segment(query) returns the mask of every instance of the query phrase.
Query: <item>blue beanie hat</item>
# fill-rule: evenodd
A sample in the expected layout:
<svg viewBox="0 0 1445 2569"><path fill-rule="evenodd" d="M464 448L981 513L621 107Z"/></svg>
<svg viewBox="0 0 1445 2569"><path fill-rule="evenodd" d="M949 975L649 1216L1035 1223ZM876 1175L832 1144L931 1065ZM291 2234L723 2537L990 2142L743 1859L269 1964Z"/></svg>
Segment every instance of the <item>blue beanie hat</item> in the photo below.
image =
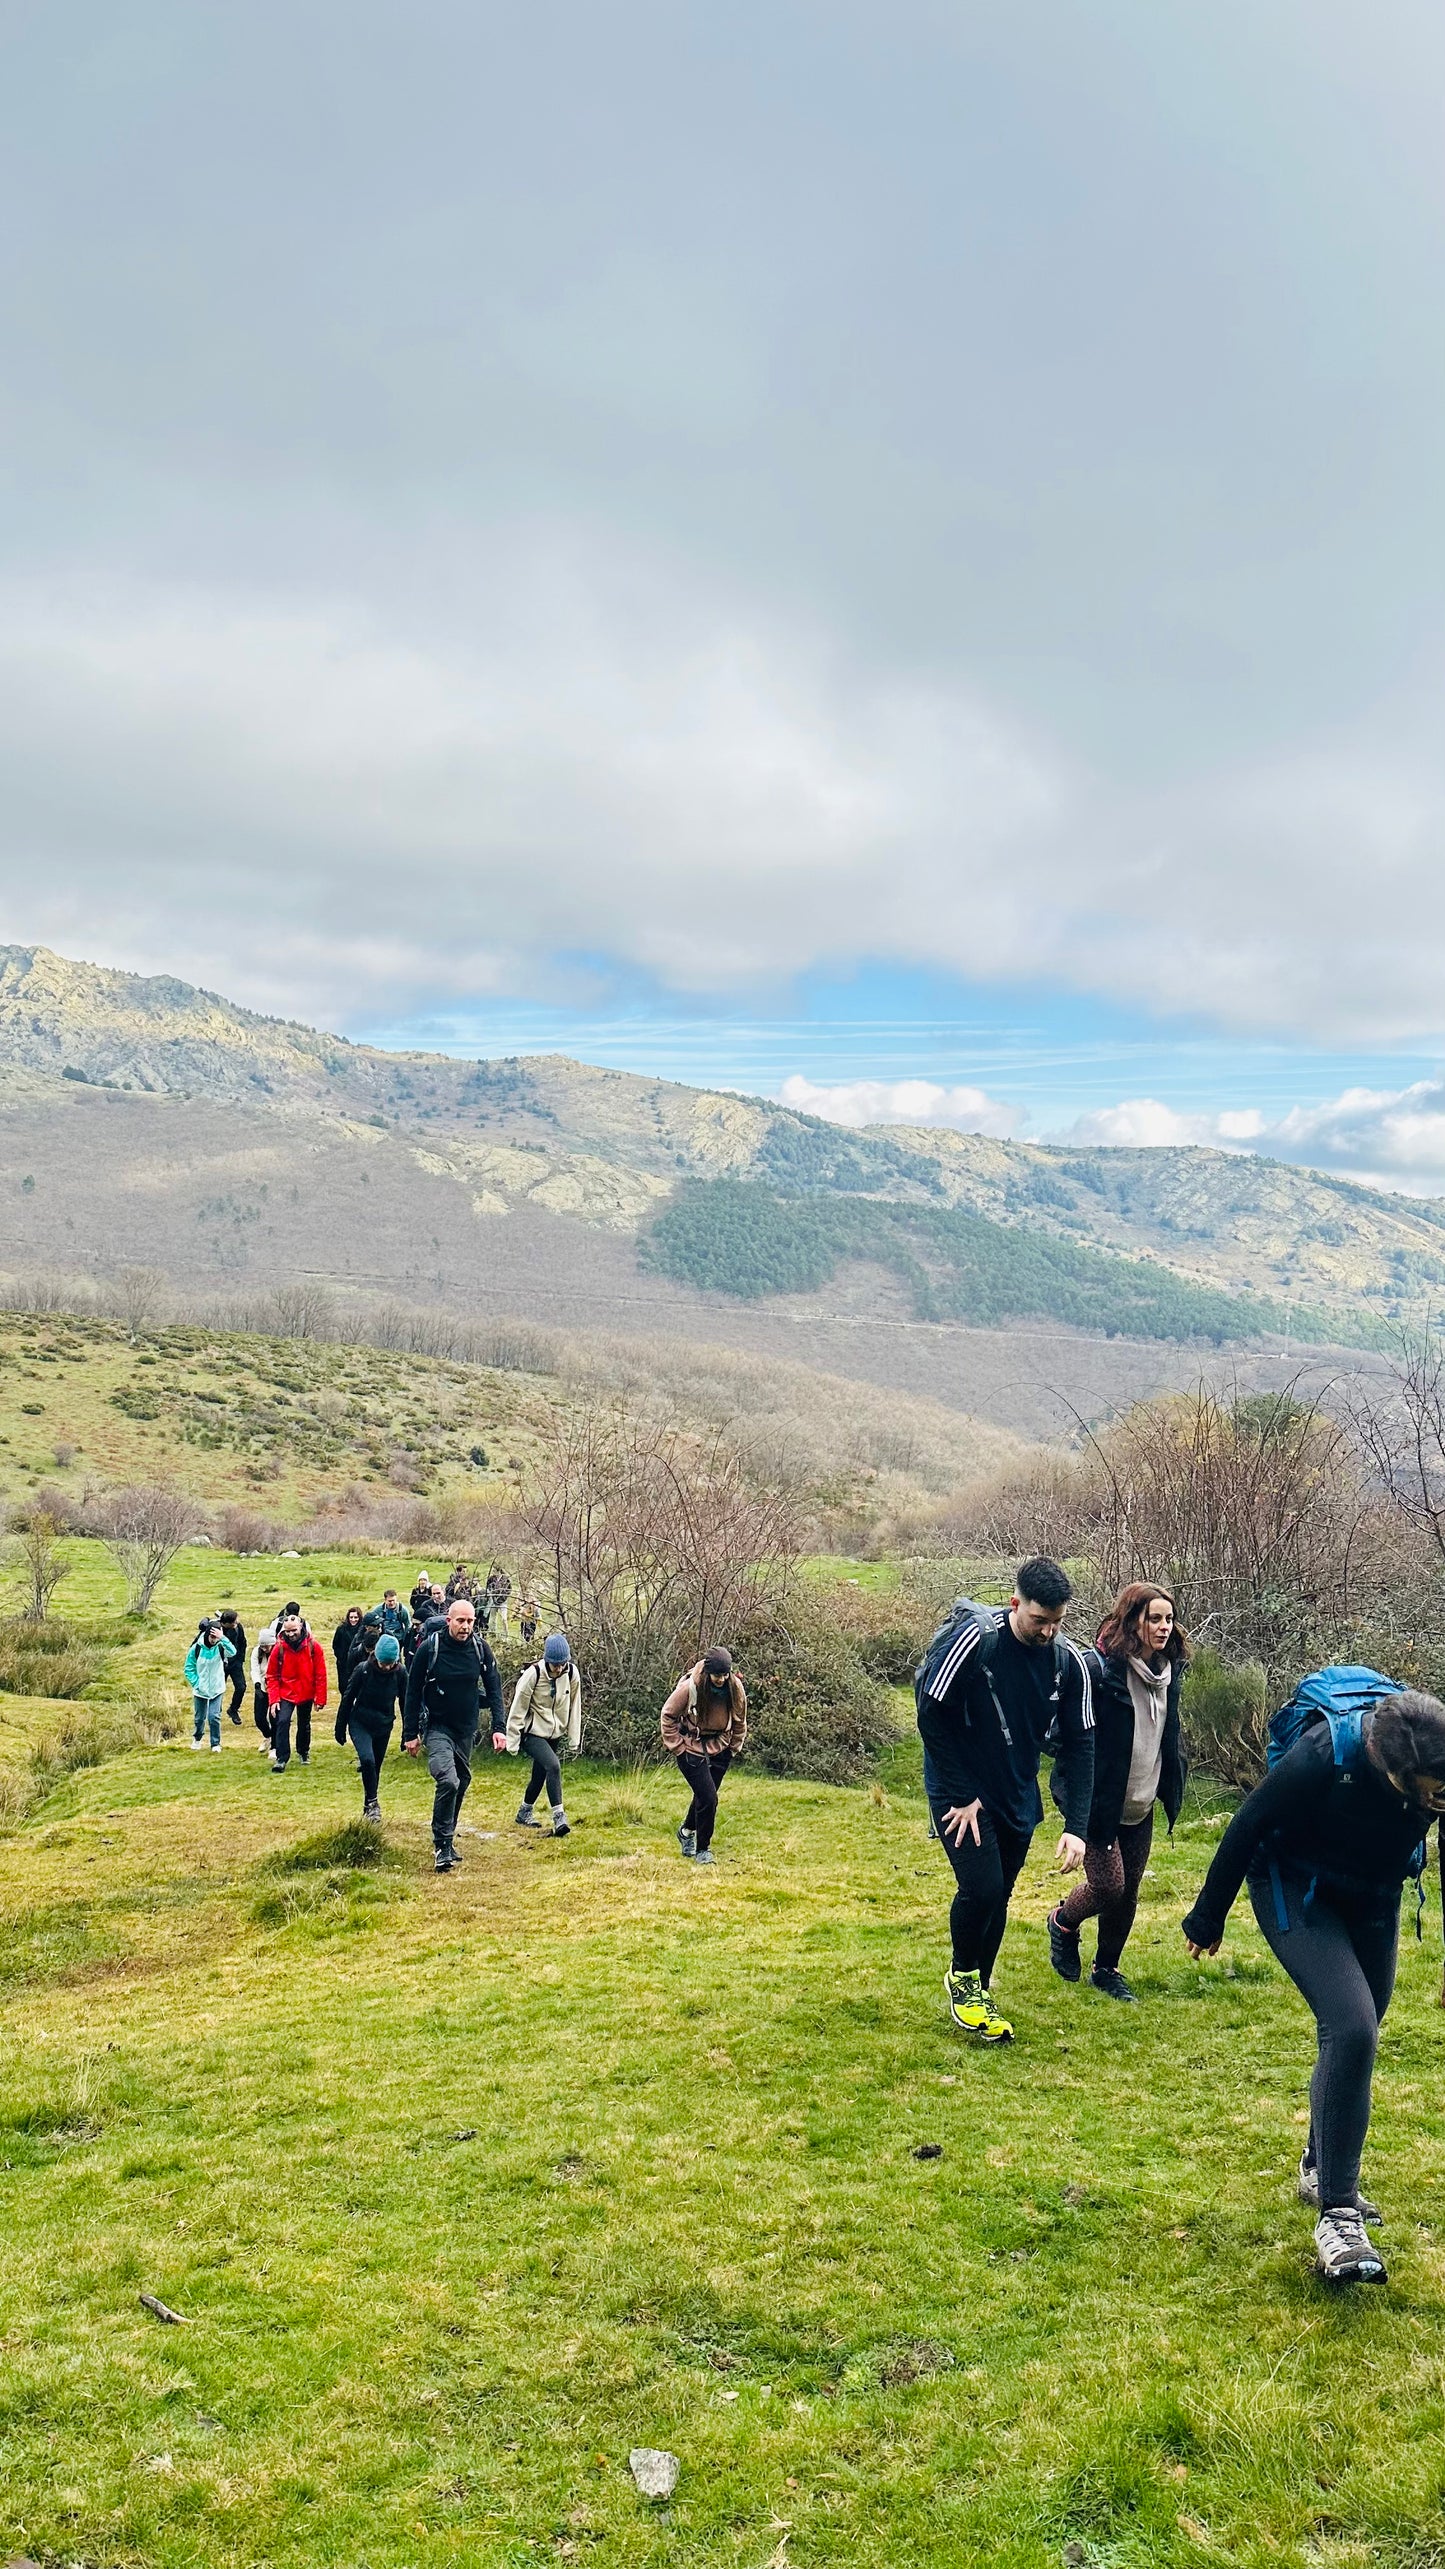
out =
<svg viewBox="0 0 1445 2569"><path fill-rule="evenodd" d="M567 1665L570 1659L570 1645L564 1633L554 1632L546 1638L543 1655L545 1663L550 1667L560 1668Z"/></svg>
<svg viewBox="0 0 1445 2569"><path fill-rule="evenodd" d="M384 1634L378 1641L375 1647L375 1658L379 1665L392 1666L401 1658L400 1645L394 1635Z"/></svg>

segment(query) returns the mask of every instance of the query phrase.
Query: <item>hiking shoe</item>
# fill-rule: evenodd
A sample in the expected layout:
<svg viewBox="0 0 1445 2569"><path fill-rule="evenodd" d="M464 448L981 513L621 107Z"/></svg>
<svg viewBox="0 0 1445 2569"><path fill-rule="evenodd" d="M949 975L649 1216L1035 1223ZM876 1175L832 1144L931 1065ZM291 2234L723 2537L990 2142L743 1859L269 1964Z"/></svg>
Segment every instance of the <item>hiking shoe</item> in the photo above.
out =
<svg viewBox="0 0 1445 2569"><path fill-rule="evenodd" d="M285 1771L285 1762L279 1759L273 1751L270 1755L270 1768L273 1773L280 1773Z"/></svg>
<svg viewBox="0 0 1445 2569"><path fill-rule="evenodd" d="M680 1825L676 1833L683 1858L694 1859L697 1853L696 1832Z"/></svg>
<svg viewBox="0 0 1445 2569"><path fill-rule="evenodd" d="M216 1741L211 1744L211 1753L216 1754L221 1754L222 1750L221 1741Z"/></svg>
<svg viewBox="0 0 1445 2569"><path fill-rule="evenodd" d="M989 2044L1013 2040L1013 2026L996 2008L991 1993L983 1989L979 1973L962 1973L950 1969L945 1974L945 1990L953 2023L976 2041Z"/></svg>
<svg viewBox="0 0 1445 2569"><path fill-rule="evenodd" d="M1308 2163L1306 2155L1302 2153L1298 2173L1297 2192L1299 2201L1319 2212L1320 2206L1319 2178L1317 2166ZM1370 2226L1383 2226L1384 2218L1381 2208L1361 2194L1357 2194L1356 2205L1362 2220Z"/></svg>
<svg viewBox="0 0 1445 2569"><path fill-rule="evenodd" d="M551 1834L557 1839L571 1834L571 1825L567 1819L564 1810L559 1806L552 1814Z"/></svg>
<svg viewBox="0 0 1445 2569"><path fill-rule="evenodd" d="M515 1819L515 1825L539 1829L542 1825L534 1809L524 1802L518 1809Z"/></svg>
<svg viewBox="0 0 1445 2569"><path fill-rule="evenodd" d="M1324 2210L1315 2225L1316 2273L1323 2282L1336 2286L1387 2281L1384 2262L1368 2237L1359 2210L1353 2205Z"/></svg>
<svg viewBox="0 0 1445 2569"><path fill-rule="evenodd" d="M694 1861L699 1864L714 1864L716 1860L710 1848L697 1851Z"/></svg>
<svg viewBox="0 0 1445 2569"><path fill-rule="evenodd" d="M1115 1967L1101 1966L1096 1961L1089 1974L1091 1985L1110 1998L1128 2003L1137 2003L1137 1995L1119 1970Z"/></svg>
<svg viewBox="0 0 1445 2569"><path fill-rule="evenodd" d="M238 1712L232 1711L228 1713L228 1717L233 1726L241 1727L241 1716Z"/></svg>
<svg viewBox="0 0 1445 2569"><path fill-rule="evenodd" d="M204 1734L196 1734L190 1744L192 1750L199 1750L203 1748L205 1744Z"/></svg>
<svg viewBox="0 0 1445 2569"><path fill-rule="evenodd" d="M381 1820L381 1815L379 1803L374 1797L364 1802L363 1817L364 1821L371 1823L379 1824Z"/></svg>
<svg viewBox="0 0 1445 2569"><path fill-rule="evenodd" d="M310 1760L309 1752L301 1752L297 1751L297 1761L301 1766L305 1767L309 1766Z"/></svg>
<svg viewBox="0 0 1445 2569"><path fill-rule="evenodd" d="M1069 1983L1077 1983L1081 1976L1080 1937L1077 1930L1067 1930L1059 1923L1058 1912L1056 1907L1047 1918L1051 1966L1060 1978Z"/></svg>

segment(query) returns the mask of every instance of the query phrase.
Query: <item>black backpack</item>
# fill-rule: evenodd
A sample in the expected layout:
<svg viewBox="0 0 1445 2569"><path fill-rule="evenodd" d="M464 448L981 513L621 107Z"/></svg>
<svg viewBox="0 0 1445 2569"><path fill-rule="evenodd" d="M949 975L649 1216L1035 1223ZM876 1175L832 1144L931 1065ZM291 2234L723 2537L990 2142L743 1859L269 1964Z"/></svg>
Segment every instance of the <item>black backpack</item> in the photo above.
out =
<svg viewBox="0 0 1445 2569"><path fill-rule="evenodd" d="M992 1668L1007 1609L988 1607L966 1596L957 1597L945 1621L936 1629L914 1673L915 1704L920 1711L934 1681L969 1621L978 1625L980 1637L966 1664L984 1675L1005 1741L1012 1743L1007 1721L992 1678ZM1057 1635L1051 1645L1055 1685L1061 1685L1067 1663L1064 1645Z"/></svg>
<svg viewBox="0 0 1445 2569"><path fill-rule="evenodd" d="M425 1661L425 1673L421 1682L419 1734L424 1737L428 1726L429 1701L443 1627L425 1637L415 1655L415 1662ZM470 1638L480 1674L485 1679L487 1646L484 1636L474 1631Z"/></svg>

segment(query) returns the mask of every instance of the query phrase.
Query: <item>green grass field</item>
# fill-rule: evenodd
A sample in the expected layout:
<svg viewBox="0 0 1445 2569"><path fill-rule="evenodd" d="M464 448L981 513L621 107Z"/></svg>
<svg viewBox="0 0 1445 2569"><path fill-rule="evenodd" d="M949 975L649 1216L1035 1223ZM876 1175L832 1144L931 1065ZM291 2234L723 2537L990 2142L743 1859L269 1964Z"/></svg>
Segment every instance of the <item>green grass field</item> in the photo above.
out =
<svg viewBox="0 0 1445 2569"><path fill-rule="evenodd" d="M874 1792L728 1779L716 1870L701 1874L677 1857L678 1778L576 1772L569 1841L518 1840L516 1763L483 1760L456 1878L429 1873L427 1777L393 1753L383 1786L389 1863L369 1869L286 1859L360 1811L355 1773L326 1726L311 1769L274 1778L243 1728L216 1759L174 1743L136 1750L63 1781L0 1844L5 2030L0 2115L0 2502L8 2550L45 2564L430 2569L432 2564L974 2564L1367 2563L1414 2569L1445 2561L1445 2135L1438 1912L1407 1952L1384 2046L1366 2181L1387 2207L1388 2289L1332 2302L1309 2279L1309 2221L1291 2196L1310 2052L1308 2021L1241 1915L1221 1965L1189 1965L1176 1922L1214 1842L1219 1816L1198 1796L1150 1876L1131 1966L1144 2003L1129 2011L1051 1978L1041 1920L1053 1887L1042 1831L997 1976L1021 2039L982 2057L952 2034L942 2004L948 1870L925 1836L914 1747L903 1742ZM161 1598L165 1629L117 1651L104 1685L182 1711L179 1650L196 1608L229 1588L244 1609L299 1591L328 1635L336 1606L411 1565L226 1561L187 1555ZM683 2464L671 2506L649 2507L626 2470L634 2444L668 2446ZM82 1547L69 1609L113 1610L108 1570ZM169 2328L140 2306L146 2291L187 2315Z"/></svg>

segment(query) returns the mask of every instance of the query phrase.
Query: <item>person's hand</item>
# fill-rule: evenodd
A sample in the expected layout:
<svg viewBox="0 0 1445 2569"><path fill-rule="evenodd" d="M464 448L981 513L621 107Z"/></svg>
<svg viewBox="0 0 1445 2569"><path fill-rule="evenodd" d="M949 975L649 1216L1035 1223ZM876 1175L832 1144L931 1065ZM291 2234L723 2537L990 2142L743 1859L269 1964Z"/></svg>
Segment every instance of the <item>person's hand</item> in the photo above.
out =
<svg viewBox="0 0 1445 2569"><path fill-rule="evenodd" d="M492 1744L494 1752L501 1753L506 1751L508 1744L505 1732L494 1729L492 1736Z"/></svg>
<svg viewBox="0 0 1445 2569"><path fill-rule="evenodd" d="M1056 1849L1056 1859L1062 1872L1068 1873L1078 1869L1084 1863L1085 1847L1084 1839L1066 1830L1059 1838Z"/></svg>
<svg viewBox="0 0 1445 2569"><path fill-rule="evenodd" d="M1220 1952L1223 1940L1222 1936L1215 1939L1212 1943L1201 1945L1186 1936L1186 1949L1190 1958L1197 1960L1216 1956ZM1445 2003L1445 1995L1442 1995L1442 2003Z"/></svg>
<svg viewBox="0 0 1445 2569"><path fill-rule="evenodd" d="M955 1845L961 1847L967 1834L971 1834L974 1844L981 1845L979 1817L982 1807L981 1800L977 1798L967 1806L956 1806L946 1810L943 1816L942 1833L946 1840L950 1838Z"/></svg>
<svg viewBox="0 0 1445 2569"><path fill-rule="evenodd" d="M421 1744L420 1738L402 1742L403 1753L415 1757L419 1752Z"/></svg>

